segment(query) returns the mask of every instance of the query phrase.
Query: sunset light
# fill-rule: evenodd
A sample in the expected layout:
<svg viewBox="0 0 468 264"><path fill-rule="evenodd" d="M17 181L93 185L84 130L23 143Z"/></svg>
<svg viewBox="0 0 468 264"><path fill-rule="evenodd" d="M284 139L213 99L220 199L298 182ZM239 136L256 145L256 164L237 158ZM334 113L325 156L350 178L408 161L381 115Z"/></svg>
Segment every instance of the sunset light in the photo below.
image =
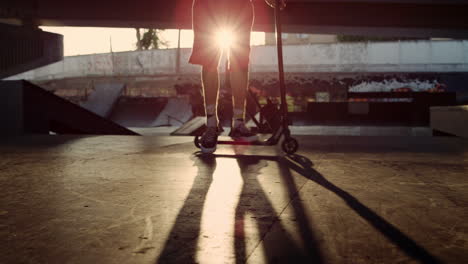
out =
<svg viewBox="0 0 468 264"><path fill-rule="evenodd" d="M220 30L216 35L216 41L220 47L224 49L228 49L231 48L231 47L235 41L235 35L231 30L227 29L222 29L224 30Z"/></svg>
<svg viewBox="0 0 468 264"><path fill-rule="evenodd" d="M64 36L64 56L71 56L98 53L109 53L112 45L113 52L132 51L136 50L136 40L135 29L131 28L113 28L69 27L40 27L45 31L61 34ZM178 30L167 29L161 32L161 38L166 41L168 45L166 48L177 48L178 44ZM193 44L194 35L192 30L182 30L181 35L180 44L181 48L191 48ZM265 32L252 32L251 37L251 45L265 45ZM234 41L233 34L220 33L216 41L218 43L226 43ZM224 41L226 37L229 41ZM219 44L223 46L226 44ZM88 41L83 41L85 39Z"/></svg>

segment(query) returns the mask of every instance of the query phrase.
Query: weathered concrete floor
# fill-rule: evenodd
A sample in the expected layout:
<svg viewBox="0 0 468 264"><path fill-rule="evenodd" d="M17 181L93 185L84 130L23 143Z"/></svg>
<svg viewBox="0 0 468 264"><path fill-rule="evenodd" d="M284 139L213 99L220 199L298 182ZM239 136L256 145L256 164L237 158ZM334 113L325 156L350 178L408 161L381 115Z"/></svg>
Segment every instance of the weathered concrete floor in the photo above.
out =
<svg viewBox="0 0 468 264"><path fill-rule="evenodd" d="M454 138L406 137L385 138L379 137L299 137L301 144L300 156L286 158L279 155L278 148L221 146L214 157L197 156L191 138L159 137L37 137L2 139L0 146L0 263L297 263L412 263L423 262L468 263L468 141Z"/></svg>

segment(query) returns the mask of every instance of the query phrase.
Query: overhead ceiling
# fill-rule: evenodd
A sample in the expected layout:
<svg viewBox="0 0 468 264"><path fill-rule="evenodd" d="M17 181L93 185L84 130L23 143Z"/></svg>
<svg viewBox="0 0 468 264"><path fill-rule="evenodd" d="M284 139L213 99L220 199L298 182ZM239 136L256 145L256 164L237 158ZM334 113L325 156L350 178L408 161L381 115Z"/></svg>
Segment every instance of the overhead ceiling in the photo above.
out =
<svg viewBox="0 0 468 264"><path fill-rule="evenodd" d="M283 12L284 32L374 35L397 36L468 38L468 0L315 0L289 0L287 8ZM54 0L2 0L0 4L0 21L11 23L27 23L48 26L82 26L105 27L178 28L187 29L191 28L191 10L192 0L142 0L138 1L118 0L84 0L76 1ZM273 31L272 9L260 0L255 0L256 19L254 30L261 31Z"/></svg>

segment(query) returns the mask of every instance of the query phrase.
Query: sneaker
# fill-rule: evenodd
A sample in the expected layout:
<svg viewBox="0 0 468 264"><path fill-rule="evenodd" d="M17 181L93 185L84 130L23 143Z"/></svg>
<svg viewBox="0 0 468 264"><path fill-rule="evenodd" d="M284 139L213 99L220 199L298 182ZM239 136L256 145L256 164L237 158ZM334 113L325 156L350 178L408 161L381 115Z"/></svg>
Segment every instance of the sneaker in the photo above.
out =
<svg viewBox="0 0 468 264"><path fill-rule="evenodd" d="M249 142L253 142L258 140L258 138L257 134L250 131L251 130L247 128L244 123L241 123L235 127L232 128L229 134L229 136L233 138L235 140L245 141Z"/></svg>
<svg viewBox="0 0 468 264"><path fill-rule="evenodd" d="M216 149L217 144L218 132L218 131L217 127L207 127L206 131L204 133L201 138L200 142L200 146L202 153L209 154L213 153Z"/></svg>

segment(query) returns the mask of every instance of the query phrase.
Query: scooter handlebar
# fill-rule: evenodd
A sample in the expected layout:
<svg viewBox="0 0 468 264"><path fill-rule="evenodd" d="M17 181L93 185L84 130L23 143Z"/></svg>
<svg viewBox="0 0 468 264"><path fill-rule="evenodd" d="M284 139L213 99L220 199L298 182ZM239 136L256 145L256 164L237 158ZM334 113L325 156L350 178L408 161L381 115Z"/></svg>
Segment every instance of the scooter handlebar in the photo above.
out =
<svg viewBox="0 0 468 264"><path fill-rule="evenodd" d="M280 10L284 10L284 9L286 6L286 0L265 0L265 2L271 7L275 9L279 2Z"/></svg>

